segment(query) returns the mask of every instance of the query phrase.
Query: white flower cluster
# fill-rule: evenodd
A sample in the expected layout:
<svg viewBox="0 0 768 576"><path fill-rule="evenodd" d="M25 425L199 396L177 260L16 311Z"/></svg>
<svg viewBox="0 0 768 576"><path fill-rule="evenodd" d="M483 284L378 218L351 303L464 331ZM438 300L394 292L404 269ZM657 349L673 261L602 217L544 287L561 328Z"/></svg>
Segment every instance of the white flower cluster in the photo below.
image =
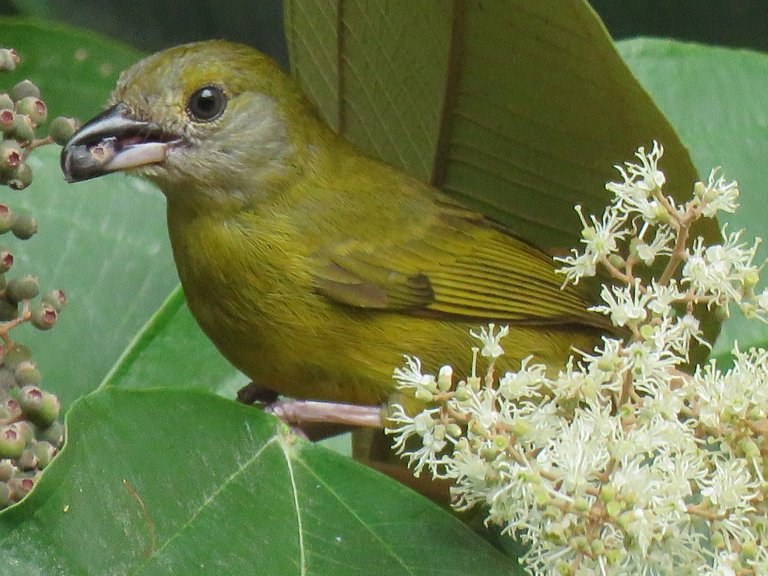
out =
<svg viewBox="0 0 768 576"><path fill-rule="evenodd" d="M702 340L700 324L692 312L694 303L724 310L733 302L748 316L764 320L768 314L766 293L754 295L760 268L752 264L755 250L723 230L724 243L707 247L699 238L686 247L689 228L696 219L735 209L738 188L712 173L707 183L697 183L692 199L681 207L663 195L664 175L656 166L663 150L655 143L651 152L637 151L638 162L619 168L624 182L608 184L615 199L600 220L582 216L584 250L563 259L565 277L572 283L604 266L618 284L604 287L599 311L628 332L626 340L606 336L592 353L578 352L554 378L552 369L525 359L518 371L493 378L493 362L505 353L500 342L509 330L492 325L472 335L482 342L474 351L472 376L456 384L449 366L436 375L424 374L418 358L406 357L406 366L394 372L400 390L423 401L427 407L414 417L401 405L394 405L390 415L395 444L417 474L428 470L434 477L453 480L453 503L459 510L482 504L488 511L487 521L527 543L526 565L536 574L561 575L768 575L768 506L764 476L768 459L768 351L734 352L736 365L724 374L711 362L690 375L683 373L692 340ZM668 262L657 279L645 284L636 276L638 266L655 262L662 255ZM476 365L480 351L490 364L484 377L477 376Z"/></svg>

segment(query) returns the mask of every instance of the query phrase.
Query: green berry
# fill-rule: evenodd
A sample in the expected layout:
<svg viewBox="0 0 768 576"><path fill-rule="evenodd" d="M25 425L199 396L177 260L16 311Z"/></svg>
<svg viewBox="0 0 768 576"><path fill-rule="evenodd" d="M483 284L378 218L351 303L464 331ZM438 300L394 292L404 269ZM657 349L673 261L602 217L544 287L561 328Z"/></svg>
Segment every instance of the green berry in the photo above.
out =
<svg viewBox="0 0 768 576"><path fill-rule="evenodd" d="M18 210L14 212L12 228L12 233L18 238L24 240L31 238L37 231L38 224L36 218L27 211L22 211Z"/></svg>
<svg viewBox="0 0 768 576"><path fill-rule="evenodd" d="M34 443L33 449L38 461L38 468L41 469L45 468L51 461L58 451L53 445L46 441L38 441Z"/></svg>
<svg viewBox="0 0 768 576"><path fill-rule="evenodd" d="M51 329L56 323L58 316L58 312L51 305L43 303L36 303L30 308L31 315L30 320L32 325L36 328L43 331Z"/></svg>
<svg viewBox="0 0 768 576"><path fill-rule="evenodd" d="M11 492L10 488L7 482L3 481L0 481L0 510L7 507L14 503Z"/></svg>
<svg viewBox="0 0 768 576"><path fill-rule="evenodd" d="M39 88L29 80L25 79L14 86L9 94L15 103L24 98L32 96L33 97L40 98L41 94Z"/></svg>
<svg viewBox="0 0 768 576"><path fill-rule="evenodd" d="M34 386L38 385L41 381L41 374L34 362L27 360L20 363L15 369L14 374L17 384L22 387L31 385Z"/></svg>
<svg viewBox="0 0 768 576"><path fill-rule="evenodd" d="M41 302L49 305L54 308L57 312L61 312L66 304L67 300L65 293L59 289L53 289L43 294L41 298Z"/></svg>
<svg viewBox="0 0 768 576"><path fill-rule="evenodd" d="M11 459L2 459L0 462L0 482L6 482L13 476L15 471L15 467Z"/></svg>
<svg viewBox="0 0 768 576"><path fill-rule="evenodd" d="M15 501L19 501L27 495L31 491L35 484L35 479L28 476L17 476L8 481L8 485L11 490L12 496Z"/></svg>
<svg viewBox="0 0 768 576"><path fill-rule="evenodd" d="M35 124L29 116L21 114L16 114L14 119L13 138L18 141L27 142L31 142L35 137L34 128L35 130Z"/></svg>
<svg viewBox="0 0 768 576"><path fill-rule="evenodd" d="M4 365L0 365L0 391L6 391L17 386L17 382L14 371ZM5 418L9 418L11 415L11 410L4 403L1 408L5 414Z"/></svg>
<svg viewBox="0 0 768 576"><path fill-rule="evenodd" d="M15 121L16 115L13 110L0 105L0 132L5 135L11 134L14 130L15 126ZM0 99L3 95L0 95ZM12 102L10 106L13 106Z"/></svg>
<svg viewBox="0 0 768 576"><path fill-rule="evenodd" d="M0 274L5 274L13 266L14 262L14 257L12 253L7 249L3 247L0 247ZM4 276L0 284L0 289L5 289L7 282Z"/></svg>
<svg viewBox="0 0 768 576"><path fill-rule="evenodd" d="M33 449L27 446L23 451L20 457L18 458L17 463L18 468L23 471L28 471L36 469L38 466L38 459Z"/></svg>
<svg viewBox="0 0 768 576"><path fill-rule="evenodd" d="M15 459L20 457L24 449L26 442L18 428L18 422L0 427L0 458L10 458Z"/></svg>
<svg viewBox="0 0 768 576"><path fill-rule="evenodd" d="M31 356L30 350L22 344L14 343L6 349L4 361L5 365L14 371L18 365L24 361L30 360Z"/></svg>
<svg viewBox="0 0 768 576"><path fill-rule="evenodd" d="M4 204L0 204L0 235L10 231L12 224L13 218L13 214L11 210L8 206Z"/></svg>
<svg viewBox="0 0 768 576"><path fill-rule="evenodd" d="M16 419L20 417L22 413L21 407L16 399L10 398L3 401L3 407L7 414L9 419Z"/></svg>
<svg viewBox="0 0 768 576"><path fill-rule="evenodd" d="M0 321L8 321L16 319L18 316L18 302L13 302L8 299L3 297L4 298L0 298Z"/></svg>
<svg viewBox="0 0 768 576"><path fill-rule="evenodd" d="M78 127L78 124L75 119L61 116L59 116L52 120L49 126L49 135L53 138L55 143L63 146L75 132Z"/></svg>
<svg viewBox="0 0 768 576"><path fill-rule="evenodd" d="M15 170L18 166L22 164L22 152L18 142L14 140L7 139L0 141L0 173L10 173Z"/></svg>
<svg viewBox="0 0 768 576"><path fill-rule="evenodd" d="M15 49L9 48L0 48L0 72L6 72L13 71L16 67L20 60L18 54Z"/></svg>
<svg viewBox="0 0 768 576"><path fill-rule="evenodd" d="M60 410L60 403L57 396L41 389L36 386L25 386L20 390L18 400L26 416L31 420L40 426L45 427L57 420Z"/></svg>
<svg viewBox="0 0 768 576"><path fill-rule="evenodd" d="M23 98L15 103L15 109L17 113L27 115L31 120L34 125L40 125L46 121L48 112L46 104L39 97L29 96L24 98Z"/></svg>
<svg viewBox="0 0 768 576"><path fill-rule="evenodd" d="M40 289L38 280L35 276L27 274L19 278L13 278L8 280L5 292L5 297L12 302L19 302L32 299L38 296Z"/></svg>
<svg viewBox="0 0 768 576"><path fill-rule="evenodd" d="M26 163L22 163L17 168L10 176L6 184L13 190L22 190L28 187L32 181L32 168Z"/></svg>
<svg viewBox="0 0 768 576"><path fill-rule="evenodd" d="M8 94L4 92L0 92L0 110L13 110L14 106L14 102Z"/></svg>
<svg viewBox="0 0 768 576"><path fill-rule="evenodd" d="M50 443L53 447L58 449L62 446L64 439L64 425L58 420L45 427L38 428L37 435L38 442L43 441Z"/></svg>
<svg viewBox="0 0 768 576"><path fill-rule="evenodd" d="M25 420L20 420L14 423L25 442L26 445L35 439L35 429L29 421Z"/></svg>

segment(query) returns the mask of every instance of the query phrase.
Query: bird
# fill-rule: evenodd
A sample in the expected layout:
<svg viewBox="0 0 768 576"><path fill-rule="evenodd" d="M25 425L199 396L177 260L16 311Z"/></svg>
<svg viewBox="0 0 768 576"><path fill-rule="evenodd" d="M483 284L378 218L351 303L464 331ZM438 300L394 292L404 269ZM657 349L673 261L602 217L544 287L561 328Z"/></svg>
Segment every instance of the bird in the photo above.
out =
<svg viewBox="0 0 768 576"><path fill-rule="evenodd" d="M104 111L77 130L62 150L61 164L66 180L76 182L116 172L131 173L155 183L165 196L167 224L173 255L188 306L203 331L232 364L260 386L290 398L356 405L380 405L394 393L393 369L402 365L404 353L415 356L432 371L445 364L470 365L473 341L469 331L490 323L509 326L500 369L516 369L527 356L553 367L563 364L574 349L591 349L607 328L604 316L589 310L592 297L582 286L565 286L550 256L516 236L511 229L461 204L436 188L360 151L326 125L292 78L284 73L270 58L248 46L217 40L181 45L150 55L122 73Z"/></svg>

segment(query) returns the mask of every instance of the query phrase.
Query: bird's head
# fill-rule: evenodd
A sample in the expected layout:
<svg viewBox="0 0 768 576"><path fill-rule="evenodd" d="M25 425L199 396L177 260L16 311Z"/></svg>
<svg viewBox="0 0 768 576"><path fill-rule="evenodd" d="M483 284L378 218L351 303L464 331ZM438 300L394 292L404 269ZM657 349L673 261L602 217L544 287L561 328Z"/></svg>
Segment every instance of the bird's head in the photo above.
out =
<svg viewBox="0 0 768 576"><path fill-rule="evenodd" d="M68 141L61 155L62 169L68 181L75 182L118 171L129 171L155 181L168 196L204 195L213 200L258 194L259 186L277 178L296 163L298 139L302 131L294 119L307 117L303 109L306 105L297 87L269 58L248 47L221 41L209 41L179 46L147 57L122 73L105 111L88 122Z"/></svg>

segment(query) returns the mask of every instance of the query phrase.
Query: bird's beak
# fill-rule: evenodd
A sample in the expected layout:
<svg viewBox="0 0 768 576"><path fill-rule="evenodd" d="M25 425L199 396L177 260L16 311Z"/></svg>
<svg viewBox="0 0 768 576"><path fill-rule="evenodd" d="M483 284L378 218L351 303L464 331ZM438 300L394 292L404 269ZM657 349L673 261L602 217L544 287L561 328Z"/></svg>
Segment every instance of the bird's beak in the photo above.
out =
<svg viewBox="0 0 768 576"><path fill-rule="evenodd" d="M170 147L181 142L180 136L169 135L153 123L139 120L131 117L125 104L118 103L83 125L69 140L64 147L61 154L61 166L67 182L78 182L113 172L135 168L146 165L164 162Z"/></svg>

